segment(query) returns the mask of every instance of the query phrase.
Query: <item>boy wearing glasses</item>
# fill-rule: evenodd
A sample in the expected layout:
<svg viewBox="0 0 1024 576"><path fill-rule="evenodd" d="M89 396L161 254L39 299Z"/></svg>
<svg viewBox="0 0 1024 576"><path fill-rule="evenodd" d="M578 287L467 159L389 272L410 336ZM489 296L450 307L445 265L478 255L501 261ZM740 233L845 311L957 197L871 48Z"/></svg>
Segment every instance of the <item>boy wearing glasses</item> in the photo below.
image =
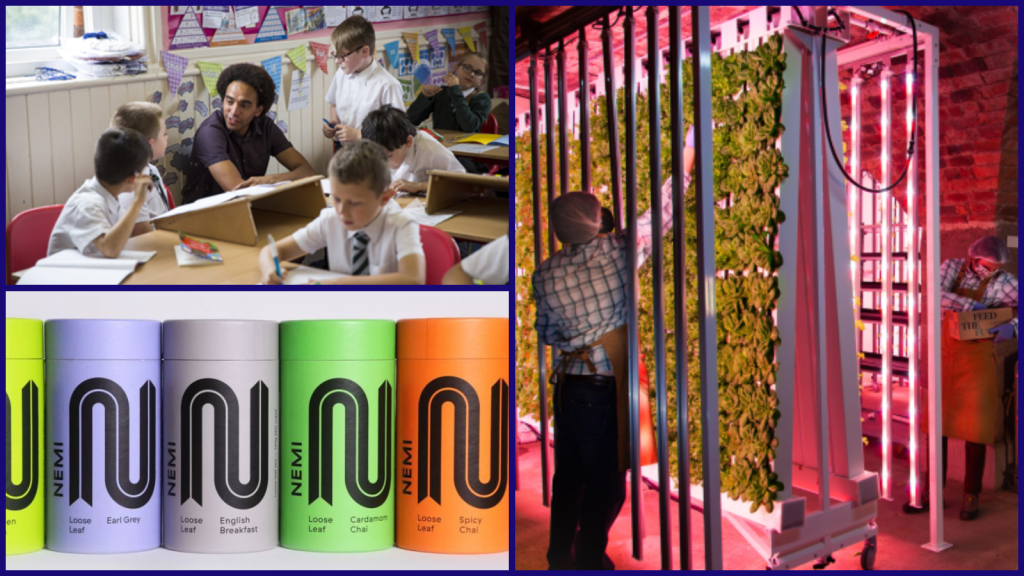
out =
<svg viewBox="0 0 1024 576"><path fill-rule="evenodd" d="M330 117L332 126L323 123L323 134L335 141L335 150L339 149L339 143L361 140L360 126L368 114L386 104L405 110L401 86L397 79L383 69L375 60L375 32L371 23L361 16L354 16L347 19L333 31L331 38L334 49L333 58L339 67L324 99L330 104Z"/></svg>

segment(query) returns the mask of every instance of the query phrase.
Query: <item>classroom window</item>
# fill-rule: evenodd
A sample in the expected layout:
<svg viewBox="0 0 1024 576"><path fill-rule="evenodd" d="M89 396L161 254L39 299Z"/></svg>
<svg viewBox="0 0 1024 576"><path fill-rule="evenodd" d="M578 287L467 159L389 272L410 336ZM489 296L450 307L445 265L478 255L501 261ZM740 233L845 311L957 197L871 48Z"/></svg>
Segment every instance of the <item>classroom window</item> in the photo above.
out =
<svg viewBox="0 0 1024 576"><path fill-rule="evenodd" d="M60 37L62 33L62 22L66 17L66 7L28 6L6 6L6 50L59 46Z"/></svg>
<svg viewBox="0 0 1024 576"><path fill-rule="evenodd" d="M6 75L8 79L15 77L35 77L35 68L44 66L65 69L74 73L74 66L64 63L58 50L63 38L73 38L73 6L52 7L6 6ZM135 42L143 43L145 39L145 12L151 7L123 6L84 6L84 23L86 32L99 30L116 33Z"/></svg>

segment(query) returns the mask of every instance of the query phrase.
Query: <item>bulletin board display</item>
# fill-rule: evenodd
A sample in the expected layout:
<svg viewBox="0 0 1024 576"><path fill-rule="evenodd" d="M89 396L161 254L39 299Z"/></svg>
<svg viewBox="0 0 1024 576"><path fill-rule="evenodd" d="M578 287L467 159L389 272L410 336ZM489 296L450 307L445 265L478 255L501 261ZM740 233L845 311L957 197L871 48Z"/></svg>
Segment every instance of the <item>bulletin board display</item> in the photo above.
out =
<svg viewBox="0 0 1024 576"><path fill-rule="evenodd" d="M197 48L261 43L279 41L329 38L335 27L350 16L360 15L375 23L379 31L399 28L411 21L489 11L489 6L162 6L161 10L164 30L163 49L172 51ZM429 24L425 22L412 22L416 26Z"/></svg>

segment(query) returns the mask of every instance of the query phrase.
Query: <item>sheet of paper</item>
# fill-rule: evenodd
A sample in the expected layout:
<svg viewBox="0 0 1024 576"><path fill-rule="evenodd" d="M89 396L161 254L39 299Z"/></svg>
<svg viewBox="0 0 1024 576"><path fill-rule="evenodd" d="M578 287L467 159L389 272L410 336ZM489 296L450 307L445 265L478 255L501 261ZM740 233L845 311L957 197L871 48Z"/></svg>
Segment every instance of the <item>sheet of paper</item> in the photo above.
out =
<svg viewBox="0 0 1024 576"><path fill-rule="evenodd" d="M102 268L133 270L138 264L147 262L155 256L157 252L122 251L118 258L111 259L95 256L86 256L75 250L65 250L37 262L36 267L61 267Z"/></svg>
<svg viewBox="0 0 1024 576"><path fill-rule="evenodd" d="M289 112L305 108L310 105L312 88L311 81L311 76L308 74L304 74L299 70L293 70L292 75L291 88L288 107Z"/></svg>
<svg viewBox="0 0 1024 576"><path fill-rule="evenodd" d="M227 11L221 11L221 9L225 8L229 9L229 7L218 7L206 7L203 13L203 27L210 29L218 29L221 27L223 20L227 18L229 14Z"/></svg>
<svg viewBox="0 0 1024 576"><path fill-rule="evenodd" d="M404 212L421 225L436 226L460 214L460 211L453 211L447 210L438 212L434 214L426 214L426 207L421 200L417 199L405 207Z"/></svg>
<svg viewBox="0 0 1024 576"><path fill-rule="evenodd" d="M500 148L500 146L487 146L476 144L456 144L448 147L448 149L453 152L460 152L482 154Z"/></svg>
<svg viewBox="0 0 1024 576"><path fill-rule="evenodd" d="M311 282L330 280L347 277L348 276L324 270L301 266L286 273L284 285L305 285Z"/></svg>
<svg viewBox="0 0 1024 576"><path fill-rule="evenodd" d="M158 221L210 207L226 203L239 198L261 194L290 182L291 181L254 186L235 191L224 192L224 193L200 199L193 203L179 206L174 209L155 218L151 221Z"/></svg>
<svg viewBox="0 0 1024 576"><path fill-rule="evenodd" d="M236 9L236 21L238 28L246 28L256 26L259 22L259 10L257 6L238 6Z"/></svg>
<svg viewBox="0 0 1024 576"><path fill-rule="evenodd" d="M326 197L331 195L331 190L330 179L326 178L321 181L321 186Z"/></svg>
<svg viewBox="0 0 1024 576"><path fill-rule="evenodd" d="M341 24L346 18L347 11L345 6L325 6L326 16L326 27L335 27Z"/></svg>
<svg viewBox="0 0 1024 576"><path fill-rule="evenodd" d="M508 134L501 137L491 142L490 144L494 145L509 146Z"/></svg>
<svg viewBox="0 0 1024 576"><path fill-rule="evenodd" d="M43 267L37 266L25 272L19 281L17 285L118 285L133 272L134 266L130 269L120 269L100 268L94 269L84 268Z"/></svg>
<svg viewBox="0 0 1024 576"><path fill-rule="evenodd" d="M216 265L224 264L223 263L199 257L184 251L180 245L174 247L176 257L179 267L194 267Z"/></svg>
<svg viewBox="0 0 1024 576"><path fill-rule="evenodd" d="M489 144L500 137L495 134L474 134L456 141L456 143L468 143Z"/></svg>

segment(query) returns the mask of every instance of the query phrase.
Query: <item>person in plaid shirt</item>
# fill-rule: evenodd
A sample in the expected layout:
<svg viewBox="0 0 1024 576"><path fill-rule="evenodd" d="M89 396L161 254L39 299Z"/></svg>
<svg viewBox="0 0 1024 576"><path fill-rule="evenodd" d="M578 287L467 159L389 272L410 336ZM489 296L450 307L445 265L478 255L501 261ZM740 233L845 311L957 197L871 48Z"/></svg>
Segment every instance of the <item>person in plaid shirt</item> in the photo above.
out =
<svg viewBox="0 0 1024 576"><path fill-rule="evenodd" d="M538 266L532 277L537 313L535 326L540 344L559 349L558 363L552 371L554 386L555 468L552 490L550 544L547 558L551 569L615 569L606 552L609 531L625 501L625 475L629 460L626 363L628 304L628 287L635 272L629 268L629 249L626 232L603 233L601 203L591 194L575 192L562 195L552 203L549 212L554 232L564 247ZM637 219L637 268L652 254L651 214L650 210ZM662 186L662 213L665 233L672 227L671 178ZM684 152L684 189L694 160L691 138Z"/></svg>
<svg viewBox="0 0 1024 576"><path fill-rule="evenodd" d="M1018 320L1015 316L1011 321L990 330L995 335L993 340L960 341L951 336L946 324L942 323L943 469L943 485L945 485L949 436L966 442L966 471L963 507L959 516L965 521L975 520L979 514L979 501L985 464L986 446L995 442L995 425L999 408L996 362L993 344L1016 338ZM970 246L968 259L951 259L943 262L940 269L941 308L948 313L999 308L1018 308L1018 279L1000 267L1009 261L1009 250L1000 237L990 236L979 239ZM904 505L904 512L915 515L929 509L927 492L923 500L924 508L915 508L909 502Z"/></svg>

